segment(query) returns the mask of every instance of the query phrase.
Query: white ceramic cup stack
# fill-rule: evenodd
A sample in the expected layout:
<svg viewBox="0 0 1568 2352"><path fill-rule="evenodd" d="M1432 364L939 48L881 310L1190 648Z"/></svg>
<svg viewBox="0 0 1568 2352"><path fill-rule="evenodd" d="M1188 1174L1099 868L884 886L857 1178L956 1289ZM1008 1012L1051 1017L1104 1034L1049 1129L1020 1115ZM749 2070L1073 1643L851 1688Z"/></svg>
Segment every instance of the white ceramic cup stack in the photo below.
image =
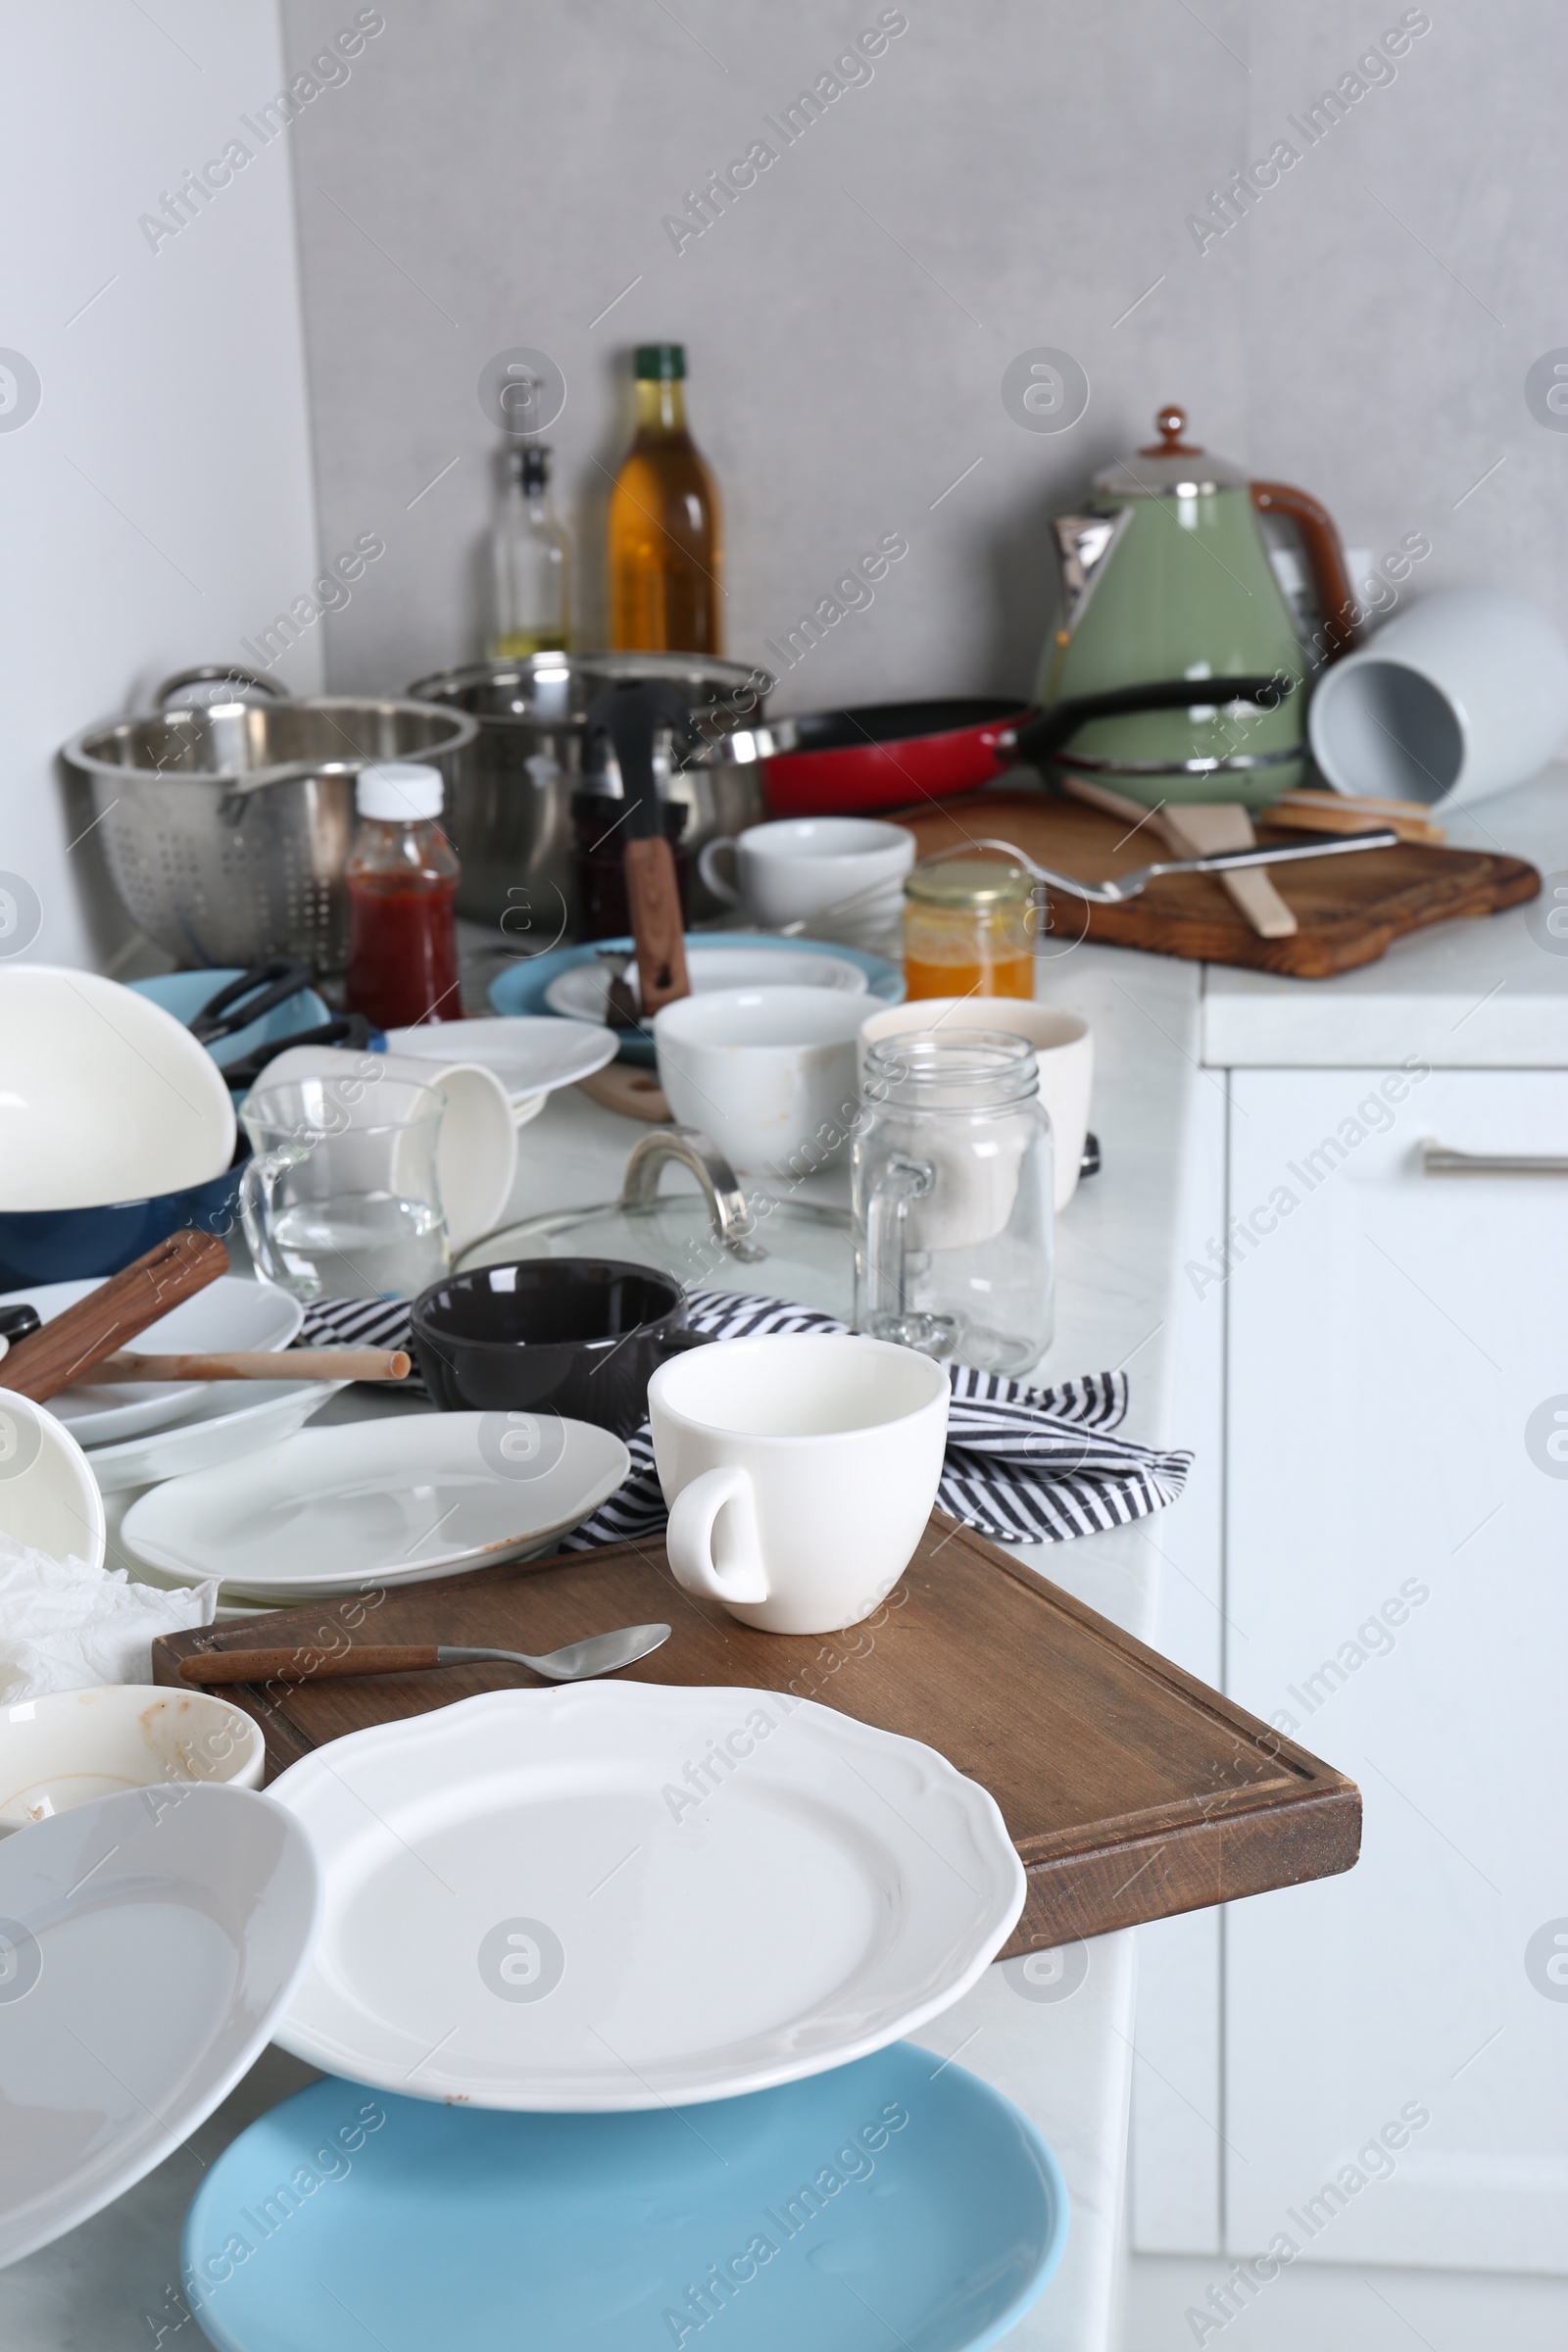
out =
<svg viewBox="0 0 1568 2352"><path fill-rule="evenodd" d="M707 844L698 859L702 880L724 905L739 906L761 927L776 930L798 924L810 934L852 942L883 936L901 919L903 880L915 862L915 838L906 827L863 818L823 816L781 820L751 827L732 840L722 837Z"/></svg>

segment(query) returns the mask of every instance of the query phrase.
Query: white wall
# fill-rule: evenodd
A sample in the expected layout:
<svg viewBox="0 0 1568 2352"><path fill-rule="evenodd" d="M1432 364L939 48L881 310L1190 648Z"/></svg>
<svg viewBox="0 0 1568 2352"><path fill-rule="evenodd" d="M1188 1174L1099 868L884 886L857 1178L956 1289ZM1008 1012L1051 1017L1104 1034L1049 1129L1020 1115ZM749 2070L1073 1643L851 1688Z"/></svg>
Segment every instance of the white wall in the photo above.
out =
<svg viewBox="0 0 1568 2352"><path fill-rule="evenodd" d="M56 764L59 746L85 723L139 704L163 675L195 662L240 660L240 643L309 586L316 558L292 189L286 136L266 149L239 124L277 90L283 71L273 0L161 0L151 13L112 0L40 8L10 0L0 10L7 100L0 195L8 229L0 343L32 363L42 391L35 415L0 440L0 867L24 877L42 901L43 925L29 955L78 964L110 960L128 934L91 838L70 846L92 817ZM238 136L254 157L178 234L150 244L138 221L190 167L199 170ZM310 631L278 670L299 689L320 683L319 631Z"/></svg>
<svg viewBox="0 0 1568 2352"><path fill-rule="evenodd" d="M626 442L627 347L656 336L689 341L694 430L716 468L727 511L730 648L754 658L886 530L907 534L910 554L788 677L775 707L1029 686L1049 614L1049 515L1076 504L1107 456L1148 439L1156 402L1184 402L1197 438L1259 475L1299 483L1329 504L1348 542L1386 556L1418 532L1434 547L1410 585L1513 585L1568 620L1561 513L1568 441L1526 407L1526 370L1568 338L1558 249L1568 182L1562 0L900 0L908 28L714 224L677 255L661 222L885 12L880 0L378 0L385 22L351 85L313 102L295 136L323 554L374 526L389 553L330 633L329 672L342 686L387 687L478 650L477 582L495 439L475 397L480 368L506 346L542 346L566 374L568 402L552 438L585 545L584 632L602 642L599 573L606 482ZM1239 222L1200 251L1186 223L1233 169L1267 157L1299 112L1392 32L1369 86ZM1044 344L1075 354L1093 386L1088 413L1056 436L1024 431L1003 409L1001 378L1014 356ZM354 14L353 0L283 0L290 57L298 66Z"/></svg>

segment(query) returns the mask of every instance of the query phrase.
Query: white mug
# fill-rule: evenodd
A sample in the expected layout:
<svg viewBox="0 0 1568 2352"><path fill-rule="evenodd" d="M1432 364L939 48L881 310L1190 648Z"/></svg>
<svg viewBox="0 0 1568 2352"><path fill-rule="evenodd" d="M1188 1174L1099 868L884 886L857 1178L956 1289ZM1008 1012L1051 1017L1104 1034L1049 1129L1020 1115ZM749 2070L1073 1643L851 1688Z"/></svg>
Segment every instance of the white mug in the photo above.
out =
<svg viewBox="0 0 1568 2352"><path fill-rule="evenodd" d="M870 922L900 909L903 880L915 862L915 838L906 827L863 818L827 816L780 820L750 827L733 840L723 837L708 842L699 858L699 872L710 891L725 905L739 905L762 927L775 929L831 915L847 924ZM722 869L731 858L735 866L732 882Z"/></svg>
<svg viewBox="0 0 1568 2352"><path fill-rule="evenodd" d="M435 1089L446 1102L437 1148L437 1172L450 1248L454 1255L498 1226L510 1202L517 1162L516 1127L507 1090L491 1069L454 1055L450 1062L323 1047L295 1047L276 1056L262 1072L257 1091L309 1078L373 1081L380 1077Z"/></svg>
<svg viewBox="0 0 1568 2352"><path fill-rule="evenodd" d="M687 997L662 1008L652 1022L660 1082L677 1125L697 1128L709 1137L738 1173L809 1174L837 1157L853 1136L858 1105L855 1046L866 1000L858 994L824 988L768 987L720 990Z"/></svg>
<svg viewBox="0 0 1568 2352"><path fill-rule="evenodd" d="M1332 785L1344 793L1449 806L1473 802L1525 782L1560 751L1568 730L1568 647L1552 622L1526 599L1496 590L1464 590L1432 594L1390 620L1360 649L1322 671L1307 713L1315 762Z"/></svg>
<svg viewBox="0 0 1568 2352"><path fill-rule="evenodd" d="M665 1550L681 1587L719 1601L740 1621L764 1631L799 1635L838 1631L871 1615L909 1564L935 1500L946 1449L950 1385L944 1366L913 1350L859 1335L774 1335L718 1342L663 1362L650 1379L648 1396L656 1465L670 1512Z"/></svg>
<svg viewBox="0 0 1568 2352"><path fill-rule="evenodd" d="M1054 1208L1058 1214L1070 1202L1078 1181L1088 1125L1094 1063L1093 1035L1083 1017L1023 999L988 997L915 999L880 1011L863 1021L859 1034L859 1067L863 1078L867 1048L888 1037L919 1031L958 1028L991 1030L1020 1036L1034 1048L1039 1078L1039 1099L1052 1122L1054 1152Z"/></svg>

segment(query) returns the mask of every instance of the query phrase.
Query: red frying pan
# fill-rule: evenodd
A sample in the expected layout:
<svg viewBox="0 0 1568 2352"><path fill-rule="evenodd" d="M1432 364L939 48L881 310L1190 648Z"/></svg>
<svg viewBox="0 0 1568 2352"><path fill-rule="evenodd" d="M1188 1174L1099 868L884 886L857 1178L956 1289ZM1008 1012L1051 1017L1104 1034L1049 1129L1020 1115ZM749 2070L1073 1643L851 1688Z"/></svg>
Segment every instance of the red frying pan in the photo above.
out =
<svg viewBox="0 0 1568 2352"><path fill-rule="evenodd" d="M773 817L865 813L978 790L1019 762L1038 764L1063 752L1074 734L1093 719L1136 711L1190 707L1196 682L1186 677L1070 700L1041 710L1012 699L960 699L873 706L769 720L740 735L723 737L698 757L707 764L762 760L766 803ZM1204 702L1247 702L1274 709L1297 681L1282 674L1201 680Z"/></svg>

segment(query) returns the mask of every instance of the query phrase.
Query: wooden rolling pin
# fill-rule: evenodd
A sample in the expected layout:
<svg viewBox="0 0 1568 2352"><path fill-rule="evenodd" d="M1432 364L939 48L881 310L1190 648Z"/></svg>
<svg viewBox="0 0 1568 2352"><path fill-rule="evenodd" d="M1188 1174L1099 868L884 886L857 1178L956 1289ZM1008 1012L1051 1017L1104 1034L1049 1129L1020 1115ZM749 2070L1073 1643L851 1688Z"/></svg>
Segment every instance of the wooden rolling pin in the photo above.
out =
<svg viewBox="0 0 1568 2352"><path fill-rule="evenodd" d="M189 1228L169 1237L30 1336L15 1343L0 1361L0 1386L41 1402L86 1377L89 1369L185 1300L228 1271L228 1255L221 1240Z"/></svg>
<svg viewBox="0 0 1568 2352"><path fill-rule="evenodd" d="M148 1382L240 1380L276 1380L398 1382L409 1377L413 1362L407 1351L367 1348L290 1348L281 1350L170 1354L116 1353L95 1364L90 1375L94 1382Z"/></svg>

